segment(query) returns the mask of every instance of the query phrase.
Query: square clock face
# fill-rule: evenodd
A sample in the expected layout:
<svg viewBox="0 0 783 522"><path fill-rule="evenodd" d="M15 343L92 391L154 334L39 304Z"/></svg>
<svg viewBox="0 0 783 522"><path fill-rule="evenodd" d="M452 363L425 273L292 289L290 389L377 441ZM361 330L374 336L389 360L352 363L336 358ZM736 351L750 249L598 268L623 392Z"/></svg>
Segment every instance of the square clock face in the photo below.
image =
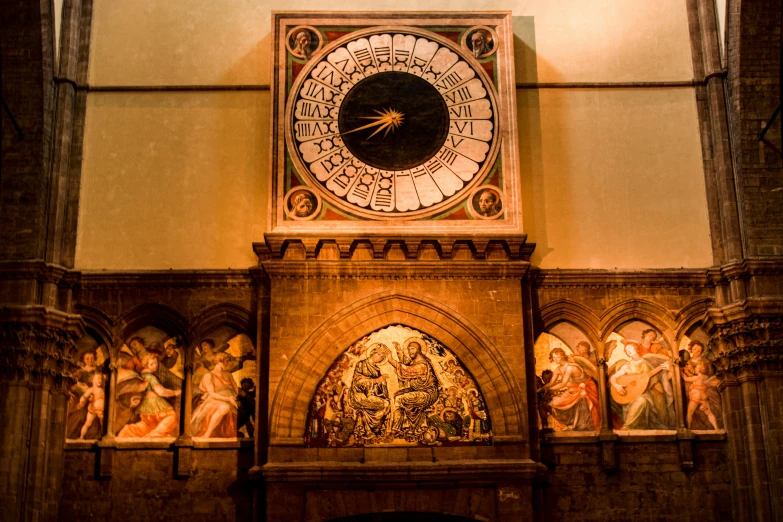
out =
<svg viewBox="0 0 783 522"><path fill-rule="evenodd" d="M409 233L520 233L521 228L512 29L510 12L422 12L412 13L278 12L274 13L271 152L272 170L272 231L367 233L394 230Z"/></svg>

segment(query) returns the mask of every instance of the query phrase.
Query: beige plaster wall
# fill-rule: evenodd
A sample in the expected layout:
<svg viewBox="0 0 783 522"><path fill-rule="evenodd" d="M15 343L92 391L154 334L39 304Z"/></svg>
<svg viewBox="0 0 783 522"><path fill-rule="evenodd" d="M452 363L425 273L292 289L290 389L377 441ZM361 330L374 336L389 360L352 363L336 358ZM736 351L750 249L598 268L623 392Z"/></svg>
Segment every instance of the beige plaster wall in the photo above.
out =
<svg viewBox="0 0 783 522"><path fill-rule="evenodd" d="M253 265L251 242L261 240L265 229L268 182L268 92L180 92L134 93L90 93L89 98L76 267L94 269L221 268ZM712 264L693 89L577 90L518 90L524 229L539 246L535 261L542 266L611 268L704 266ZM91 85L268 85L269 79L270 19L272 10L312 10L311 2L252 2L248 0L171 2L106 0L95 4L89 79ZM692 74L685 1L677 0L638 3L624 0L541 0L492 2L459 0L430 2L431 10L512 10L514 19L517 82L606 82L691 80ZM374 9L401 10L422 8L416 1L386 0L373 4ZM366 9L365 1L345 0L330 7L343 10ZM622 216L621 207L629 203L638 211Z"/></svg>
<svg viewBox="0 0 783 522"><path fill-rule="evenodd" d="M174 268L243 268L256 264L251 242L264 236L268 187L263 173L267 168L269 93L239 92L235 93L179 93L91 94L88 98L84 165L77 240L77 264L80 268L139 269Z"/></svg>

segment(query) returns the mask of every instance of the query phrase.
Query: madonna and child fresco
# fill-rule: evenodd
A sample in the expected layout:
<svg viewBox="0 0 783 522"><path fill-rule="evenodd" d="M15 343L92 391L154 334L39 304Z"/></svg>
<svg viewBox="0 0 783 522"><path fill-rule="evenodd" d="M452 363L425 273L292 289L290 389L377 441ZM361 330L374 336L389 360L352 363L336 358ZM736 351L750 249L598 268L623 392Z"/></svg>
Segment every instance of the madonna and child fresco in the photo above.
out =
<svg viewBox="0 0 783 522"><path fill-rule="evenodd" d="M396 445L455 445L491 443L491 425L485 401L474 380L452 353L436 340L416 330L401 326L391 326L375 332L353 344L336 360L318 386L310 406L306 442L310 447L350 447Z"/></svg>
<svg viewBox="0 0 783 522"><path fill-rule="evenodd" d="M616 430L675 430L678 426L675 402L675 354L656 330L639 321L632 321L611 334L604 347L603 355L606 361L606 381L610 407L610 428ZM600 431L601 423L596 352L583 334L570 324L562 323L551 329L551 334L542 334L536 342L537 395L541 428L557 431ZM723 430L721 403L715 369L699 338L706 337L699 329L682 338L679 359L685 425L692 430Z"/></svg>

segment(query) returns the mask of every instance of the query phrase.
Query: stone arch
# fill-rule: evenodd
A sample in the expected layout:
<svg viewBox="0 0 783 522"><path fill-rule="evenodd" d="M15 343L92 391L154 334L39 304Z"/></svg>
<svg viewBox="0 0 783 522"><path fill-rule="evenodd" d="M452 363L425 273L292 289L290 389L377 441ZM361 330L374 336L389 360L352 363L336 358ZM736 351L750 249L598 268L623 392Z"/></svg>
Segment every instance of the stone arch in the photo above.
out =
<svg viewBox="0 0 783 522"><path fill-rule="evenodd" d="M679 341L696 323L700 323L708 309L714 301L712 298L705 298L689 304L681 309L674 317L676 322L674 327L675 335L675 340Z"/></svg>
<svg viewBox="0 0 783 522"><path fill-rule="evenodd" d="M187 337L190 342L186 351L186 360L192 361L194 345L199 340L222 326L228 326L236 331L248 335L254 342L255 332L255 323L249 311L241 306L229 303L221 303L202 310L191 322Z"/></svg>
<svg viewBox="0 0 783 522"><path fill-rule="evenodd" d="M600 339L605 339L615 330L623 324L633 320L638 320L646 323L659 330L669 344L673 345L675 334L674 320L669 312L661 306L641 299L629 299L611 307L602 314L601 318Z"/></svg>
<svg viewBox="0 0 783 522"><path fill-rule="evenodd" d="M548 303L541 308L541 317L543 328L543 332L549 333L552 328L563 321L572 325L582 332L597 350L600 343L598 332L600 331L600 319L592 310L581 304L568 300L564 299Z"/></svg>
<svg viewBox="0 0 783 522"><path fill-rule="evenodd" d="M180 313L173 309L164 305L158 304L144 304L133 308L121 316L117 323L117 331L123 340L129 335L139 328L146 326L156 326L170 335L181 335L183 339L187 339L188 327L188 321Z"/></svg>
<svg viewBox="0 0 783 522"><path fill-rule="evenodd" d="M460 314L437 301L410 292L386 291L365 298L336 313L311 334L300 347L287 366L275 393L270 416L270 436L272 444L277 440L302 441L306 426L308 408L318 384L334 361L351 343L383 327L399 324L421 331L440 341L452 351L472 374L486 401L490 416L493 420L493 433L495 440L523 435L526 401L521 387L513 377L510 369L503 356L485 335Z"/></svg>
<svg viewBox="0 0 783 522"><path fill-rule="evenodd" d="M115 327L114 323L109 316L99 309L86 305L80 305L76 307L76 312L81 315L85 323L85 328L89 334L106 344L109 350L109 354L110 360L114 358L115 332Z"/></svg>

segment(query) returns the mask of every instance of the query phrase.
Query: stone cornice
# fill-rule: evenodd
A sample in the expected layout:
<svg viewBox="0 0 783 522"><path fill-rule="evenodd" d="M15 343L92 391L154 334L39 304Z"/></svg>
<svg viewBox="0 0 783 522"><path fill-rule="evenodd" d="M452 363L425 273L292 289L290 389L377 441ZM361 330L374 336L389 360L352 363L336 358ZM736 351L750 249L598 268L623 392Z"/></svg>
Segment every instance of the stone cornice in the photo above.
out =
<svg viewBox="0 0 783 522"><path fill-rule="evenodd" d="M731 281L741 279L747 279L756 276L783 276L783 258L777 257L773 258L750 258L740 261L730 263L717 267L708 268L707 272L711 283L716 284L722 284Z"/></svg>
<svg viewBox="0 0 783 522"><path fill-rule="evenodd" d="M179 288L239 288L250 287L254 286L254 280L248 269L229 270L202 270L130 271L83 271L78 285L82 290L105 289L115 289L141 287Z"/></svg>
<svg viewBox="0 0 783 522"><path fill-rule="evenodd" d="M755 318L774 317L779 317L783 316L783 298L749 298L721 307L715 307L708 309L703 323L705 328L709 331L721 326L728 325L736 321L744 321L751 320Z"/></svg>
<svg viewBox="0 0 783 522"><path fill-rule="evenodd" d="M470 234L428 235L388 234L372 233L360 236L355 234L313 235L296 236L287 234L270 233L265 235L265 243L254 243L254 250L258 256L260 263L267 260L276 259L367 260L375 259L398 260L441 260L456 259L463 260L486 259L509 260L528 260L535 247L535 244L526 244L527 235L478 235Z"/></svg>
<svg viewBox="0 0 783 522"><path fill-rule="evenodd" d="M541 289L554 288L635 288L643 287L672 288L686 287L712 289L706 269L665 269L643 270L613 270L591 269L545 269L533 268L529 274L534 286Z"/></svg>
<svg viewBox="0 0 783 522"><path fill-rule="evenodd" d="M382 260L364 261L353 261L349 260L331 261L306 260L300 261L275 260L262 262L262 266L269 279L376 279L383 280L406 279L480 279L491 280L514 279L520 280L525 276L530 264L524 261L389 261Z"/></svg>
<svg viewBox="0 0 783 522"><path fill-rule="evenodd" d="M34 260L30 261L8 261L0 262L0 281L7 280L33 280L46 283L51 283L63 286L70 287L74 285L77 281L80 273L76 270L71 270L56 264L47 263L41 260Z"/></svg>
<svg viewBox="0 0 783 522"><path fill-rule="evenodd" d="M321 483L327 482L382 483L420 481L445 481L494 482L498 480L519 479L532 480L541 466L530 459L509 459L487 460L456 460L437 462L387 462L369 463L347 462L267 463L260 470L266 480L270 482Z"/></svg>

